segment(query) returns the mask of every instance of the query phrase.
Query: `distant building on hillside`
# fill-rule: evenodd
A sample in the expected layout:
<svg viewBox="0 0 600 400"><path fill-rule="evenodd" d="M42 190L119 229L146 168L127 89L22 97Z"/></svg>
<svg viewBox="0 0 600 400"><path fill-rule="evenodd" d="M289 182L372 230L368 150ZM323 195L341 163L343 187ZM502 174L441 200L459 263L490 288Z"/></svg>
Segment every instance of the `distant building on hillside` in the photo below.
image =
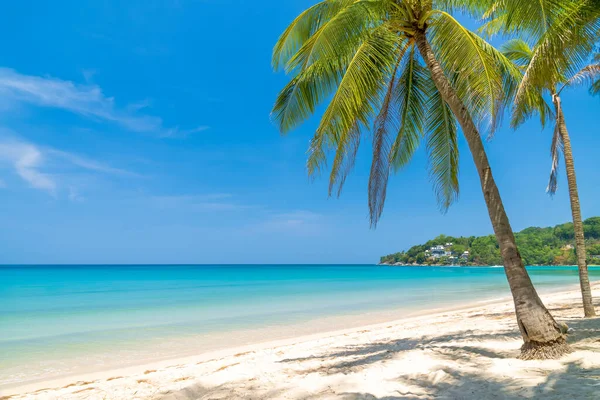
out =
<svg viewBox="0 0 600 400"><path fill-rule="evenodd" d="M453 253L449 250L448 246L452 246L452 243L447 243L446 246L442 245L438 245L430 247L430 249L425 251L426 256L429 256L434 259L438 259L442 257L451 257Z"/></svg>
<svg viewBox="0 0 600 400"><path fill-rule="evenodd" d="M446 251L444 246L442 245L438 245L436 246L432 246L430 249L429 253L430 253L432 258L437 259L446 255Z"/></svg>
<svg viewBox="0 0 600 400"><path fill-rule="evenodd" d="M466 260L469 258L469 251L464 251L460 256L461 259Z"/></svg>

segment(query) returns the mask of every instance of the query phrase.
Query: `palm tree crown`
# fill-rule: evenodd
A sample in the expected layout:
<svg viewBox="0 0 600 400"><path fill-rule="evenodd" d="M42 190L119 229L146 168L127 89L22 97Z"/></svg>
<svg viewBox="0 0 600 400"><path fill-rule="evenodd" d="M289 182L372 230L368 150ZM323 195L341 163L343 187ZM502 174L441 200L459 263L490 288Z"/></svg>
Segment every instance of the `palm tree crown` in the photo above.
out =
<svg viewBox="0 0 600 400"><path fill-rule="evenodd" d="M552 115L547 106L539 102L538 92L547 91L553 94L565 83L572 84L586 77L591 79L596 71L584 67L600 63L600 58L590 64L590 54L597 43L600 32L600 0L540 0L534 1L506 0L495 0L484 16L485 23L480 31L488 35L494 35L500 33L511 36L523 36L526 40L512 40L502 48L513 60L522 67L523 77L515 94L511 125L516 127L537 112L543 125Z"/></svg>
<svg viewBox="0 0 600 400"><path fill-rule="evenodd" d="M526 91L537 91L539 96L551 97L555 95L560 95L564 89L572 86L584 84L590 86L590 90L593 91L595 82L600 76L600 56L569 76L569 71L559 71L562 73L546 76L541 86L535 86L529 82ZM513 39L503 44L500 50L526 73L536 51L521 39ZM512 126L517 127L535 111L539 114L543 123L553 114L550 108L546 103L539 103L536 107L532 107L525 101L519 99L515 102ZM553 135L551 147L552 166L547 190L552 196L557 190L559 160L562 154L563 142L556 122L553 129Z"/></svg>
<svg viewBox="0 0 600 400"><path fill-rule="evenodd" d="M441 209L446 210L459 194L458 171L457 123L454 116L436 88L416 46L415 31L425 32L435 54L456 92L479 127L493 132L502 113L503 100L515 90L521 73L505 56L458 22L451 13L457 8L473 12L484 9L488 2L446 0L442 1L412 0L326 0L313 6L298 16L282 34L274 49L273 64L276 69L283 69L293 77L278 96L271 115L282 133L296 127L316 111L319 104L329 101L310 145L307 166L310 175L318 173L326 162L328 149L335 153L331 167L329 191L340 193L347 175L352 168L361 137L365 132L372 131L373 157L369 182L369 207L372 225L376 224L382 212L390 169L396 171L407 164L424 138L428 152L431 178Z"/></svg>

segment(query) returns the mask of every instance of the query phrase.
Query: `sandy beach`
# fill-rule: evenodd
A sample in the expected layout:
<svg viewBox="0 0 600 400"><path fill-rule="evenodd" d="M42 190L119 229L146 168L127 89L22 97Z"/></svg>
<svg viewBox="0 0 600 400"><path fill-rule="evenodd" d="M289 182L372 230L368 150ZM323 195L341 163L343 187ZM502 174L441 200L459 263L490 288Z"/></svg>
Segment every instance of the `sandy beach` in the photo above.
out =
<svg viewBox="0 0 600 400"><path fill-rule="evenodd" d="M600 391L600 318L583 320L579 291L572 289L541 296L558 321L566 322L572 330L567 339L575 351L559 360L543 361L522 361L517 359L521 340L516 326L511 302L505 301L346 330L248 346L176 360L38 383L22 387L3 390L1 399L160 399L168 400L201 399L489 399L545 398L550 399L595 399ZM600 281L593 285L593 291L600 291Z"/></svg>

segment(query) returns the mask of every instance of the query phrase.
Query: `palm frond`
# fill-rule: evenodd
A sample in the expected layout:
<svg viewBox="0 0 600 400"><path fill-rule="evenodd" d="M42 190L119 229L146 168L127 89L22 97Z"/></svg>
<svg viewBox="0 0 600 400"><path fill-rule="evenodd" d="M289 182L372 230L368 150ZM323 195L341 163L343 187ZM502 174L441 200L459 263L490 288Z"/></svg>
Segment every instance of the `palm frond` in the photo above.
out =
<svg viewBox="0 0 600 400"><path fill-rule="evenodd" d="M584 67L574 75L566 82L565 86L577 85L582 84L588 84L593 85L600 77L600 64L591 64Z"/></svg>
<svg viewBox="0 0 600 400"><path fill-rule="evenodd" d="M488 130L492 133L496 128L503 113L507 92L515 88L521 74L517 67L501 53L483 39L467 29L448 13L439 11L437 17L431 24L431 41L433 50L448 76L452 78L453 86L482 130Z"/></svg>
<svg viewBox="0 0 600 400"><path fill-rule="evenodd" d="M313 114L317 106L334 92L342 77L348 62L342 58L328 60L324 59L316 62L293 78L290 81L282 90L277 97L271 114L271 118L277 126L281 133L287 133L295 128Z"/></svg>
<svg viewBox="0 0 600 400"><path fill-rule="evenodd" d="M511 122L511 126L515 128L536 113L539 115L542 128L552 116L552 110L543 97L543 88L528 87L518 103L513 104L513 110ZM517 65L520 71L526 71L533 55L533 51L526 42L520 39L513 39L501 45L500 50L506 57ZM506 94L509 99L515 96L519 86L513 86L508 90L506 90Z"/></svg>
<svg viewBox="0 0 600 400"><path fill-rule="evenodd" d="M345 136L338 143L330 175L329 190L329 196L331 196L337 185L337 196L340 196L347 177L354 166L356 155L360 145L360 141L361 133L359 124L355 124Z"/></svg>
<svg viewBox="0 0 600 400"><path fill-rule="evenodd" d="M274 48L272 58L272 65L275 70L281 69L289 60L304 44L320 28L341 10L352 3L352 0L326 0L312 6L300 14L286 29L279 38Z"/></svg>
<svg viewBox="0 0 600 400"><path fill-rule="evenodd" d="M551 157L552 163L549 181L546 191L552 196L555 194L558 186L559 161L562 156L563 151L564 147L563 141L558 128L558 124L556 124L554 131L552 140L551 145Z"/></svg>
<svg viewBox="0 0 600 400"><path fill-rule="evenodd" d="M397 57L398 59L394 68L390 76L381 108L374 122L373 131L373 155L368 185L368 202L370 214L371 226L375 227L382 213L385 201L390 170L391 148L390 134L398 132L401 117L400 115L401 105L398 101L397 90L397 86L406 84L405 81L397 76L398 70L408 49L412 44L409 40L401 49Z"/></svg>
<svg viewBox="0 0 600 400"><path fill-rule="evenodd" d="M431 0L432 9L443 10L447 12L457 12L468 15L474 19L479 20L490 14L495 7L496 0Z"/></svg>
<svg viewBox="0 0 600 400"><path fill-rule="evenodd" d="M323 162L322 155L326 148L336 148L339 153L339 143L349 143L347 136L355 129L362 129L368 125L380 104L380 94L385 86L384 76L388 75L394 66L399 44L397 36L392 34L386 27L379 27L372 31L360 46L350 62L338 87L322 117L309 152L308 166L310 175L319 170ZM330 180L332 188L339 178L338 174L332 174ZM346 155L352 155L351 151Z"/></svg>
<svg viewBox="0 0 600 400"><path fill-rule="evenodd" d="M495 14L503 16L504 25L503 29L506 33L513 34L519 34L526 33L531 40L535 42L539 40L542 36L546 34L552 24L567 13L573 12L577 10L579 5L582 1L578 0L531 0L527 1L517 0L497 0L495 6Z"/></svg>
<svg viewBox="0 0 600 400"><path fill-rule="evenodd" d="M397 71L403 56L400 56L390 77L388 85L381 108L375 120L373 130L373 155L368 185L368 201L371 218L371 225L375 226L383 209L383 204L385 200L389 175L389 157L390 141L389 134L397 125L397 109L393 100L393 93L396 87Z"/></svg>
<svg viewBox="0 0 600 400"><path fill-rule="evenodd" d="M429 155L430 176L433 184L437 200L441 210L445 212L458 197L459 191L458 172L459 174L459 154L458 149L456 120L449 107L443 100L437 89L432 95L429 100L427 111L429 117L427 121L427 148Z"/></svg>
<svg viewBox="0 0 600 400"><path fill-rule="evenodd" d="M533 51L527 43L521 39L513 39L504 43L499 49L504 55L518 66L526 69L530 62L533 54Z"/></svg>
<svg viewBox="0 0 600 400"><path fill-rule="evenodd" d="M389 158L393 168L396 172L408 164L418 147L423 135L427 106L427 100L434 86L427 69L421 65L414 45L404 64L403 69L395 94L399 116L399 125L396 137L392 146Z"/></svg>
<svg viewBox="0 0 600 400"><path fill-rule="evenodd" d="M332 59L338 57L343 57L348 53L348 49L354 49L369 35L372 30L383 23L385 14L387 10L386 6L388 2L381 0L354 0L344 7L325 23L308 39L304 43L285 65L285 69L287 73L300 69L305 69L317 60L324 58Z"/></svg>
<svg viewBox="0 0 600 400"><path fill-rule="evenodd" d="M543 95L544 91L534 87L528 87L526 90L522 91L518 102L514 102L513 105L510 126L515 129L518 127L530 118L535 115L539 117L542 130L550 120L555 117L551 106L546 101Z"/></svg>
<svg viewBox="0 0 600 400"><path fill-rule="evenodd" d="M500 34L504 33L504 28L506 25L506 15L500 15L493 18L487 19L489 20L483 22L481 26L478 27L477 32L479 34L486 39L490 39Z"/></svg>

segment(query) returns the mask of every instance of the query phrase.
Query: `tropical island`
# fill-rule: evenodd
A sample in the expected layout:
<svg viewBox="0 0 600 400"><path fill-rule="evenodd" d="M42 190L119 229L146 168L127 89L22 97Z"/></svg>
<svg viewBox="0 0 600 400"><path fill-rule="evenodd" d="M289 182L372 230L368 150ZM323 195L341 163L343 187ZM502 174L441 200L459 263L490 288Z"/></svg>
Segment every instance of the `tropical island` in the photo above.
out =
<svg viewBox="0 0 600 400"><path fill-rule="evenodd" d="M494 235L462 237L440 235L422 244L413 246L407 250L387 255L381 257L380 264L391 265L503 265L498 243ZM515 234L517 245L526 265L573 265L577 264L573 223L569 222L551 227L529 227ZM584 228L589 266L600 264L600 217L591 217L584 221Z"/></svg>

